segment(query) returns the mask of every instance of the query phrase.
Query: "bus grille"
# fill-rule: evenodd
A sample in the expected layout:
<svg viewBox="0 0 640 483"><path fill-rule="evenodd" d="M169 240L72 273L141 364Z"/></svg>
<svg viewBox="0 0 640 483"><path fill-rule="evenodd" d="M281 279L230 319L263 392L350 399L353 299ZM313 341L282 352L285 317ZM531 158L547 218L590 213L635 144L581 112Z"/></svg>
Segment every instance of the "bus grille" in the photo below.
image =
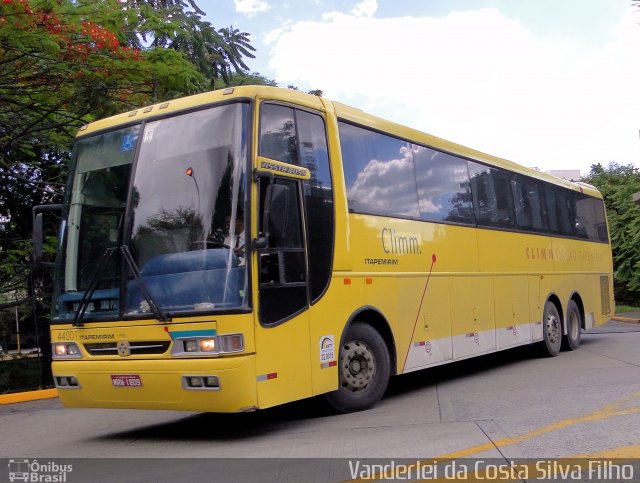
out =
<svg viewBox="0 0 640 483"><path fill-rule="evenodd" d="M130 351L131 355L138 355L161 354L165 353L168 349L170 345L170 341L144 341L140 342L130 342ZM118 355L117 342L110 342L108 343L101 343L85 344L84 346L88 353L94 356L103 356Z"/></svg>
<svg viewBox="0 0 640 483"><path fill-rule="evenodd" d="M601 276L600 279L601 299L602 311L602 315L611 315L610 294L609 276Z"/></svg>

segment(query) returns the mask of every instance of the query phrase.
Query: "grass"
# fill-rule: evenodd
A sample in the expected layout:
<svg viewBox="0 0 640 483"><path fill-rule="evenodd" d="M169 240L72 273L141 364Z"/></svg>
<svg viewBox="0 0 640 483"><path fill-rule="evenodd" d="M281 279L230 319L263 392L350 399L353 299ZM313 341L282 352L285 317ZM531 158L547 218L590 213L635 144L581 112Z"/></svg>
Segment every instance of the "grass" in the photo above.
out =
<svg viewBox="0 0 640 483"><path fill-rule="evenodd" d="M616 313L638 312L640 312L640 307L631 306L625 305L616 305Z"/></svg>

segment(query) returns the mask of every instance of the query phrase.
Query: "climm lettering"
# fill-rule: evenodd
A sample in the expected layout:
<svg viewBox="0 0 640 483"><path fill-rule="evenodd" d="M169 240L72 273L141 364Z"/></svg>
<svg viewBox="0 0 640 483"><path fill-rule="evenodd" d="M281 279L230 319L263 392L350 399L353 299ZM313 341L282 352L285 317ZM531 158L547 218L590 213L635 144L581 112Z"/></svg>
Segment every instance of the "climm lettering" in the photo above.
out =
<svg viewBox="0 0 640 483"><path fill-rule="evenodd" d="M421 254L420 243L417 237L412 235L397 234L396 230L392 228L383 228L381 232L382 247L385 253L390 254Z"/></svg>
<svg viewBox="0 0 640 483"><path fill-rule="evenodd" d="M526 258L536 260L553 260L553 253L552 249L546 248L530 247L526 247Z"/></svg>
<svg viewBox="0 0 640 483"><path fill-rule="evenodd" d="M525 247L525 254L527 260L546 260L564 262L582 262L591 263L600 262L604 259L602 253L581 250L569 249L556 249L536 247Z"/></svg>

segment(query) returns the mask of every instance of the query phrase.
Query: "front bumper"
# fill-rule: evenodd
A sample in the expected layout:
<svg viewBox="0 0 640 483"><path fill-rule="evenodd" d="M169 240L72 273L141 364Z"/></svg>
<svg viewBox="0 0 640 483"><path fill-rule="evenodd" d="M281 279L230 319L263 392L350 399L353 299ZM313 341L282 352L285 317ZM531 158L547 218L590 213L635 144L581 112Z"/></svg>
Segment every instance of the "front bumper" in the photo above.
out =
<svg viewBox="0 0 640 483"><path fill-rule="evenodd" d="M125 365L122 360L66 360L54 361L52 367L54 377L76 377L78 382L78 387L58 387L59 396L65 407L149 409L214 412L239 412L257 409L257 396L254 355L203 359L177 359L127 360ZM215 390L191 389L184 387L184 376L218 376L219 388ZM112 381L112 375L124 375L139 376L141 387L115 387Z"/></svg>

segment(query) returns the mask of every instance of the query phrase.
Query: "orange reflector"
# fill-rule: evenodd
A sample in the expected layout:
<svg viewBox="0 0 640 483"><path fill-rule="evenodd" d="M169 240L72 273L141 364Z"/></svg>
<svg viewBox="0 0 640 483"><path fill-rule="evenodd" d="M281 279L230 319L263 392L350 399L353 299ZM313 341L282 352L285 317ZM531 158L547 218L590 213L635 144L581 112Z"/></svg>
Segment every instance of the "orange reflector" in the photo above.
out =
<svg viewBox="0 0 640 483"><path fill-rule="evenodd" d="M366 279L366 284L369 285L373 284L373 279L368 277Z"/></svg>
<svg viewBox="0 0 640 483"><path fill-rule="evenodd" d="M347 285L351 285L351 278L345 278L344 280L344 284Z"/></svg>

